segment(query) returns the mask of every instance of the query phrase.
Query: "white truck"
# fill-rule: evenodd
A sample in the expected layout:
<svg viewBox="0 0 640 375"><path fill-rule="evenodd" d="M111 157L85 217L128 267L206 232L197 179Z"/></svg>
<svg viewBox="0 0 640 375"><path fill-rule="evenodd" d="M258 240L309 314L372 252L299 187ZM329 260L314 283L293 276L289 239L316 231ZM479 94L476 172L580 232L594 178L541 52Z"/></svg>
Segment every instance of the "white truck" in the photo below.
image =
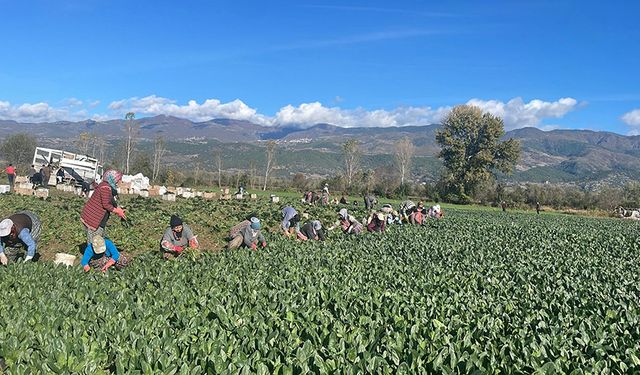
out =
<svg viewBox="0 0 640 375"><path fill-rule="evenodd" d="M38 170L42 165L49 164L53 166L62 168L65 172L65 181L73 179L76 185L80 186L84 183L90 184L94 181L100 182L103 171L103 166L99 164L97 159L89 156L74 153L62 150L58 150L41 147L36 147L32 163ZM43 183L47 184L55 185L56 177L55 170L52 170L50 180Z"/></svg>

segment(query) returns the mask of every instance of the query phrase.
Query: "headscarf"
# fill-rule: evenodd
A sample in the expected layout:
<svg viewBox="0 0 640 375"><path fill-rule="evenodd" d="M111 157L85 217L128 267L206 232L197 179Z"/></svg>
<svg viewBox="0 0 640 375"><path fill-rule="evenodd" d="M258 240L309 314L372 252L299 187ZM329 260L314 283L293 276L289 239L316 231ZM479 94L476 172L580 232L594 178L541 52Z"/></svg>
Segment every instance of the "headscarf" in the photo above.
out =
<svg viewBox="0 0 640 375"><path fill-rule="evenodd" d="M122 173L116 170L111 169L106 171L105 171L102 177L104 181L107 181L110 186L114 189L117 189L117 183L121 181L122 177Z"/></svg>
<svg viewBox="0 0 640 375"><path fill-rule="evenodd" d="M341 218L346 220L348 215L347 209L343 208L344 209L340 209L339 214L339 215Z"/></svg>
<svg viewBox="0 0 640 375"><path fill-rule="evenodd" d="M321 222L318 220L314 220L313 222L312 220L312 224L315 231L316 229L316 231L321 229L322 227Z"/></svg>

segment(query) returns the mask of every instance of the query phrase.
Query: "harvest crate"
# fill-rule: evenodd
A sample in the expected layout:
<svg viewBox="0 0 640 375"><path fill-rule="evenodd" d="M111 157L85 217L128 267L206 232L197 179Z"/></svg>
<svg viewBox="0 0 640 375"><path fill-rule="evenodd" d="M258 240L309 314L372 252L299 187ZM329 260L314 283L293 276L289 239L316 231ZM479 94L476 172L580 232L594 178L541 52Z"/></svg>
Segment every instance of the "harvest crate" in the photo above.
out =
<svg viewBox="0 0 640 375"><path fill-rule="evenodd" d="M161 199L165 201L170 201L175 202L176 200L176 194L169 193L162 195Z"/></svg>
<svg viewBox="0 0 640 375"><path fill-rule="evenodd" d="M27 189L18 187L14 189L14 192L19 195L29 196L33 195L33 189L29 188L27 188Z"/></svg>
<svg viewBox="0 0 640 375"><path fill-rule="evenodd" d="M150 192L147 190L140 190L138 193L139 196L144 197L148 197L150 196Z"/></svg>
<svg viewBox="0 0 640 375"><path fill-rule="evenodd" d="M224 194L219 198L222 200L229 200L231 199L231 195L229 194Z"/></svg>
<svg viewBox="0 0 640 375"><path fill-rule="evenodd" d="M35 189L35 194L34 194L36 197L43 198L43 199L48 197L49 195L49 189L37 189L36 191Z"/></svg>
<svg viewBox="0 0 640 375"><path fill-rule="evenodd" d="M213 192L204 192L203 194L203 198L206 199L216 199L217 197L217 193Z"/></svg>
<svg viewBox="0 0 640 375"><path fill-rule="evenodd" d="M25 176L17 176L15 179L15 183L26 183L28 182L28 178Z"/></svg>
<svg viewBox="0 0 640 375"><path fill-rule="evenodd" d="M250 199L257 199L257 194L250 194Z"/></svg>
<svg viewBox="0 0 640 375"><path fill-rule="evenodd" d="M279 201L279 197L275 196L271 196L271 202L274 203L278 203Z"/></svg>

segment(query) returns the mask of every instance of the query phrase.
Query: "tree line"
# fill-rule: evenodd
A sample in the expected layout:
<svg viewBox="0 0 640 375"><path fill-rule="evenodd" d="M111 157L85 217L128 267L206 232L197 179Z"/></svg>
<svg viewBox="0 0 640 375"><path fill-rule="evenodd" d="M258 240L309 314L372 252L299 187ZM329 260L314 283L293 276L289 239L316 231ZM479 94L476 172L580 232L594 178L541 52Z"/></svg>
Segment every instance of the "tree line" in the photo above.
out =
<svg viewBox="0 0 640 375"><path fill-rule="evenodd" d="M152 149L142 152L138 149L139 133L135 120L135 112L125 114L125 136L108 159L109 144L99 136L86 132L80 133L74 145L77 152L95 156L104 165L118 168L129 174L140 172L150 177L152 182L170 185L205 185L230 186L241 185L253 189L283 188L301 191L318 189L325 183L331 184L332 190L354 195L371 193L391 198L412 196L447 202L493 204L504 201L515 207L524 207L538 203L558 207L593 208L609 209L613 201L619 204L632 204L636 202L622 189L610 189L605 193L591 192L575 187L564 187L530 184L509 186L496 182L496 172L511 173L520 157L519 141L512 139L502 140L505 133L503 120L474 106L462 105L453 108L444 119L436 135L436 140L441 149L438 155L444 165L439 179L434 182L417 181L411 173L416 147L410 138L405 137L394 143L393 162L376 168L367 168L362 164L363 152L360 142L355 139L346 139L341 148L343 167L332 176L323 178L310 178L301 173L296 173L290 178L274 177L273 172L277 167L279 150L277 140L266 141L264 149L264 166L258 166L255 160L250 160L247 170L225 170L225 157L219 149L212 152L213 162L205 166L198 163L189 173L174 167L168 159L167 141L161 137L154 138ZM20 133L6 137L0 146L0 155L18 166L27 166L31 161L37 140L31 135ZM606 195L617 199L605 199Z"/></svg>

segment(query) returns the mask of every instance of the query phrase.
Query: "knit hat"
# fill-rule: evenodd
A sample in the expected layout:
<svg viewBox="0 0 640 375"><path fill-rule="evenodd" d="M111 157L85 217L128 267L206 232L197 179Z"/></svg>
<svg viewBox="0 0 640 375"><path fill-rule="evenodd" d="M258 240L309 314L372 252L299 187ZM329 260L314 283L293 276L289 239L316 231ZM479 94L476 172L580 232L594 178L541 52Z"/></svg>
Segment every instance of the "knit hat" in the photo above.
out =
<svg viewBox="0 0 640 375"><path fill-rule="evenodd" d="M7 218L7 219L2 220L0 223L0 237L8 236L9 235L14 224L12 220Z"/></svg>
<svg viewBox="0 0 640 375"><path fill-rule="evenodd" d="M250 223L251 228L255 230L259 230L261 228L261 224L259 219L255 217L253 217L250 219L251 225Z"/></svg>
<svg viewBox="0 0 640 375"><path fill-rule="evenodd" d="M170 219L170 224L171 228L173 228L180 225L183 225L183 221L182 220L179 216L176 215L172 215Z"/></svg>
<svg viewBox="0 0 640 375"><path fill-rule="evenodd" d="M314 229L316 230L320 230L322 227L321 222L319 220L315 220L311 222L313 226Z"/></svg>

